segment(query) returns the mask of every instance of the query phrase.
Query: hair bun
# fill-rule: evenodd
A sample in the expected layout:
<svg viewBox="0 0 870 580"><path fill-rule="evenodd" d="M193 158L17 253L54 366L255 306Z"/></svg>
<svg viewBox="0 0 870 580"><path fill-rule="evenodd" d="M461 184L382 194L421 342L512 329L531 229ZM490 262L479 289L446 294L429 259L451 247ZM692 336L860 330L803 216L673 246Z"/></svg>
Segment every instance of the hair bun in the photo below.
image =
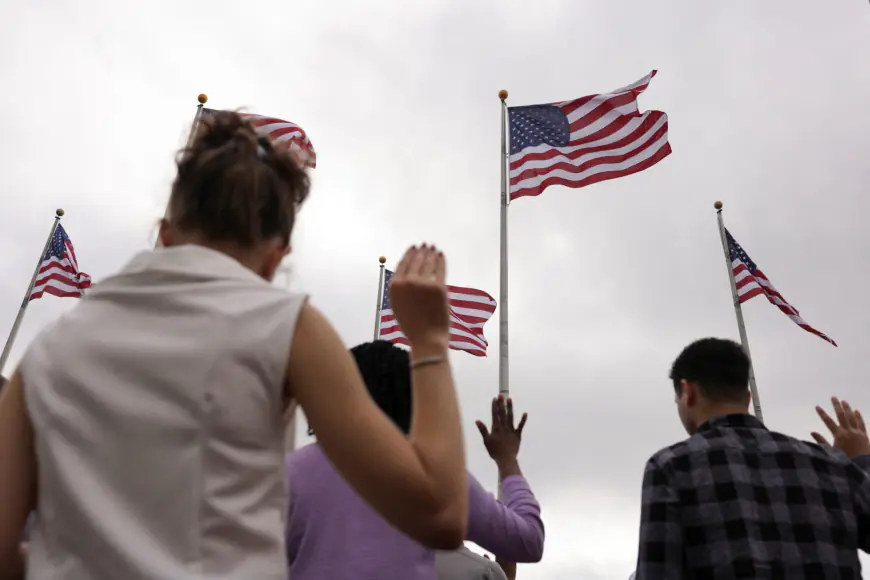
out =
<svg viewBox="0 0 870 580"><path fill-rule="evenodd" d="M197 136L191 149L201 152L210 149L220 149L229 145L240 152L246 151L251 154L255 154L258 146L258 137L253 126L236 113L227 111L216 111L210 113L201 120Z"/></svg>

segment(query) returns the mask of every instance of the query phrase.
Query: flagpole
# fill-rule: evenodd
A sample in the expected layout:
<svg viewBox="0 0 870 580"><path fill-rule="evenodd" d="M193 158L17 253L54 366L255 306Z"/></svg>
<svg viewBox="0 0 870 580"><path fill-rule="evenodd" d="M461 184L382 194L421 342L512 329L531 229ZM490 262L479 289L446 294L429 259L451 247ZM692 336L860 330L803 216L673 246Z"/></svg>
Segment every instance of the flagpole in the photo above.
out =
<svg viewBox="0 0 870 580"><path fill-rule="evenodd" d="M10 354L12 346L14 342L22 321L27 307L30 301L30 295L40 270L43 259L48 250L60 220L65 213L63 209L56 209L55 220L50 230L50 232L38 261L19 310L1 355L0 356L0 373L1 373Z"/></svg>
<svg viewBox="0 0 870 580"><path fill-rule="evenodd" d="M386 257L382 255L379 259L380 266L378 290L377 297L376 312L373 341L378 341L380 334L380 327L383 298L385 274L385 267Z"/></svg>
<svg viewBox="0 0 870 580"><path fill-rule="evenodd" d="M202 115L204 104L207 104L208 98L206 94L203 93L198 95L197 99L199 104L193 120L187 141L185 146L185 150L190 149L194 141ZM164 212L164 221L169 217L169 207L168 202ZM162 245L159 235L155 243L155 247L161 247Z"/></svg>
<svg viewBox="0 0 870 580"><path fill-rule="evenodd" d="M734 276L732 262L725 229L722 213L723 203L717 200L714 204L717 214L717 218L721 242L723 247L737 321L738 328L742 345L750 361L749 374L749 383L751 396L754 408L754 413L758 420L763 422L763 416L754 371L741 305Z"/></svg>
<svg viewBox="0 0 870 580"><path fill-rule="evenodd" d="M508 322L508 267L507 214L509 201L508 197L507 163L508 156L507 149L507 109L506 100L508 96L508 90L500 90L498 94L501 104L501 148L500 159L501 181L500 220L500 289L499 312L499 395L509 396L509 345Z"/></svg>

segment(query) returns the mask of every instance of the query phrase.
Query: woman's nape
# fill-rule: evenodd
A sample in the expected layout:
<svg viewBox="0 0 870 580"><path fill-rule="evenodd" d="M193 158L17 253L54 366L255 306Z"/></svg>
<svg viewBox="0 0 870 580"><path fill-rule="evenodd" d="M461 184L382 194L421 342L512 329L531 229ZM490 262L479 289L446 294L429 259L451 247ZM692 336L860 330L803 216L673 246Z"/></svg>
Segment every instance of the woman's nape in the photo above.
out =
<svg viewBox="0 0 870 580"><path fill-rule="evenodd" d="M310 184L307 174L290 153L276 149L267 138L258 137L255 127L235 112L216 112L203 119L197 136L190 147L179 152L177 176L172 188L167 215L161 222L159 233L160 243L165 247L188 244L201 245L229 255L265 279L271 280L282 260L290 252L290 239L298 209L309 194Z"/></svg>

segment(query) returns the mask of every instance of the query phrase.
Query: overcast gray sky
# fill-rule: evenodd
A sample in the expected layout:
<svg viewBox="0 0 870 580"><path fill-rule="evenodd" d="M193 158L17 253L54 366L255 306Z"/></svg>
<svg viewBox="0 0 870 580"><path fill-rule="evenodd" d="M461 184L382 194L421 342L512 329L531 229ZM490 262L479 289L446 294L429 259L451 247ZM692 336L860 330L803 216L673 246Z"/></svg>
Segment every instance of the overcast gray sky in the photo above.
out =
<svg viewBox="0 0 870 580"><path fill-rule="evenodd" d="M766 421L772 428L802 437L819 426L812 407L834 393L870 410L866 296L870 166L870 5L863 0L610 1L355 1L153 2L136 6L107 0L61 1L9 5L0 24L0 245L0 333L9 330L58 206L82 267L98 281L152 242L173 175L173 153L184 142L200 91L214 108L240 108L297 122L307 131L319 155L312 196L301 215L294 242L292 287L311 293L350 345L372 338L379 254L394 262L411 242L435 241L448 253L449 282L498 293L499 89L507 88L513 105L565 100L622 87L657 67L659 73L640 100L641 110L663 109L669 116L673 156L642 174L577 190L553 187L537 198L519 199L510 208L512 390L518 409L531 413L520 461L543 505L549 541L543 563L519 568L522 580L551 578L626 579L634 566L642 466L650 454L684 436L676 417L667 367L686 342L707 335L738 337L712 203L722 198L730 231L807 321L840 342L839 349L800 329L761 297L744 306ZM478 440L472 420L486 417L489 399L497 390L497 320L487 325L491 355L485 360L457 352L453 357L466 425L470 467L484 482L495 482L495 471ZM30 305L9 366L13 366L38 331L76 302L48 296Z"/></svg>

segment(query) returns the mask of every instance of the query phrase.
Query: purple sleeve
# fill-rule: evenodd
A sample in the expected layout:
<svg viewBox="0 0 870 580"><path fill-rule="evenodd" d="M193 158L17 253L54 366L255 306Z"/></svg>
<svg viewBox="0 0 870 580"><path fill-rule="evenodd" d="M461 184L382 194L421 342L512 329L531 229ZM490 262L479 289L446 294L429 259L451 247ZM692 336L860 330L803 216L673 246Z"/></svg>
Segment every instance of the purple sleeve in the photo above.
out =
<svg viewBox="0 0 870 580"><path fill-rule="evenodd" d="M469 474L469 506L468 539L494 554L497 558L514 563L528 563L539 562L543 556L544 534L544 526L540 516L540 506L524 477L517 475L507 477L502 482L503 503L485 490L476 478Z"/></svg>

